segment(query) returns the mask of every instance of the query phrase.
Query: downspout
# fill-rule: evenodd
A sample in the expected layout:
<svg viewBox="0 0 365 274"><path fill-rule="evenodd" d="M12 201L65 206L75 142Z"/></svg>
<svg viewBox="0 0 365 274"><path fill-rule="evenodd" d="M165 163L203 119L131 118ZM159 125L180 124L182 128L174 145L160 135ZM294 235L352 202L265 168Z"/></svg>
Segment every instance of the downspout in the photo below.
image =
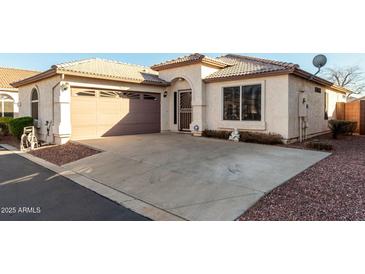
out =
<svg viewBox="0 0 365 274"><path fill-rule="evenodd" d="M52 124L52 128L54 126L55 108L54 106L55 102L54 98L55 98L54 92L56 87L64 80L64 74L61 74L61 79L56 85L52 87L52 121L48 122ZM54 143L54 139L53 128L52 130L53 137L53 141Z"/></svg>

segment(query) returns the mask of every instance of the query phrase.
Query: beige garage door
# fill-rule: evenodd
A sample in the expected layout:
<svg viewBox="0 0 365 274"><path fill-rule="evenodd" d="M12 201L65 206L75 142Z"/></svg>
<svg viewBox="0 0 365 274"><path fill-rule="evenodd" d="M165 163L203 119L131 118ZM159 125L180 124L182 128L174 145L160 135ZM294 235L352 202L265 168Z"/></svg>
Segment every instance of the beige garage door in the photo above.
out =
<svg viewBox="0 0 365 274"><path fill-rule="evenodd" d="M102 136L111 136L150 133L155 133L160 132L160 95L156 94L136 92L125 92L115 91L95 90L76 88L72 89L71 111L72 133L72 139L77 139L96 138Z"/></svg>

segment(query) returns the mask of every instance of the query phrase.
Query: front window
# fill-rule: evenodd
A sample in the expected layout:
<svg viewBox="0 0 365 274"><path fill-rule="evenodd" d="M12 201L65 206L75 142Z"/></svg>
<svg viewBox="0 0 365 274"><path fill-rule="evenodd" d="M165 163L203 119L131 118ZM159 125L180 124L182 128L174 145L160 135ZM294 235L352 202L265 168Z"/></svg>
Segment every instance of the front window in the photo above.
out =
<svg viewBox="0 0 365 274"><path fill-rule="evenodd" d="M261 85L259 84L257 85L251 85L232 87L228 87L223 89L223 120L254 121L261 121Z"/></svg>
<svg viewBox="0 0 365 274"><path fill-rule="evenodd" d="M31 98L31 114L32 118L37 119L38 119L38 113L39 97L37 89L34 88L32 91Z"/></svg>
<svg viewBox="0 0 365 274"><path fill-rule="evenodd" d="M261 121L261 85L250 85L248 86L243 86L242 89L242 120L249 121Z"/></svg>
<svg viewBox="0 0 365 274"><path fill-rule="evenodd" d="M0 94L0 117L14 117L14 101L12 97L8 95L4 94Z"/></svg>
<svg viewBox="0 0 365 274"><path fill-rule="evenodd" d="M240 120L240 87L231 87L227 88L224 88L223 95L224 99L223 100L224 104L223 109L224 107L223 113L224 111L223 119L226 120Z"/></svg>

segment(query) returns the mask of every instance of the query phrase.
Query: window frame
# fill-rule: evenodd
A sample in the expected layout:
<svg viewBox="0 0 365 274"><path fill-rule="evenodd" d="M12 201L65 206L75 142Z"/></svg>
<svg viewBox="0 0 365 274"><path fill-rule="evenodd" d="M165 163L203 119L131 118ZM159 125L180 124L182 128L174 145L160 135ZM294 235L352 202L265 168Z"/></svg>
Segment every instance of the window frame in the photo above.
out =
<svg viewBox="0 0 365 274"><path fill-rule="evenodd" d="M241 119L242 114L241 112L242 94L241 90L242 91L241 85L235 85L233 86L226 87L228 86L226 86L222 88L222 103L221 105L222 113L221 117L222 121L239 122L243 121ZM224 117L224 95L225 89L230 88L236 88L238 87L239 89L239 109L238 114L239 112L239 118L238 120L234 120L226 119Z"/></svg>
<svg viewBox="0 0 365 274"><path fill-rule="evenodd" d="M39 89L37 87L33 87L31 90L30 97L30 115L33 119L38 120L39 118L39 112L40 98ZM33 117L33 104L34 104L37 103L37 118ZM35 100L33 100L33 93L36 92L37 94L37 99Z"/></svg>
<svg viewBox="0 0 365 274"><path fill-rule="evenodd" d="M314 89L314 92L317 93L321 94L322 92L322 88L321 87L317 87L317 85Z"/></svg>
<svg viewBox="0 0 365 274"><path fill-rule="evenodd" d="M221 107L220 120L221 122L236 123L256 124L260 124L265 123L265 93L266 95L265 88L265 81L257 81L253 82L250 82L238 84L234 84L221 87ZM261 119L259 120L243 120L242 117L242 111L243 87L248 86L254 86L256 85L260 85L261 89L261 110L260 108ZM233 88L235 87L239 87L240 91L240 103L239 120L230 120L224 119L224 90L227 88Z"/></svg>

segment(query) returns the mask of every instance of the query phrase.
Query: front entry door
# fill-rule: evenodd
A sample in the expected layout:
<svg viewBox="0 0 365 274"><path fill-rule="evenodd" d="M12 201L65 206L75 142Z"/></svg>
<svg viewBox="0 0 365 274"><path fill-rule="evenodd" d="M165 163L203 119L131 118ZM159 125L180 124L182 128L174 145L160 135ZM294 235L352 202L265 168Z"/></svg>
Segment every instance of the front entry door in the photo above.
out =
<svg viewBox="0 0 365 274"><path fill-rule="evenodd" d="M192 121L192 91L190 90L180 90L179 93L179 130L182 131L189 131L190 129L190 125Z"/></svg>

